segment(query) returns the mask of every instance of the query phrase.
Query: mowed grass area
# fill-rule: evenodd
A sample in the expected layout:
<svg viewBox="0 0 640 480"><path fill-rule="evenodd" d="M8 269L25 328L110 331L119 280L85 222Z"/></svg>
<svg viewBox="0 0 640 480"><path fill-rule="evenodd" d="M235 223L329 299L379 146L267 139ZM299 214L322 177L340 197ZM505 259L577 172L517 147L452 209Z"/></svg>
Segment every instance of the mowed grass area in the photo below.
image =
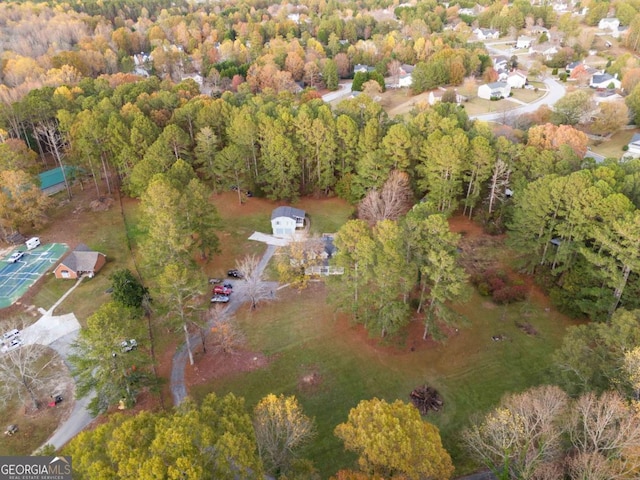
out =
<svg viewBox="0 0 640 480"><path fill-rule="evenodd" d="M638 133L639 130L624 130L616 133L608 140L598 143L590 141L591 150L608 158L612 158L619 159L625 152L622 148L628 144L635 133Z"/></svg>
<svg viewBox="0 0 640 480"><path fill-rule="evenodd" d="M427 420L439 426L446 448L453 456L458 475L476 469L459 445L459 433L473 415L484 412L496 404L504 393L518 391L549 381L550 355L560 345L563 334L570 321L533 303L525 303L499 308L475 294L468 303L454 307L466 319L465 326L443 344L422 341L420 337L422 326L416 323L412 333L401 347L380 346L357 326L351 326L344 316L335 313L323 284L314 284L303 292L282 290L278 301L252 312L242 309L238 314L238 320L246 334L250 348L268 355L272 362L264 369L219 380L194 388L191 393L199 400L212 390L221 395L230 392L244 397L250 409L267 393L294 395L299 399L308 415L316 419L318 434L306 453L315 463L324 479L341 468L354 468L354 456L343 451L343 444L332 434L336 425L345 421L351 408L361 400L374 397L409 402L409 392L426 382L441 391L445 404L443 411L429 415ZM538 332L537 336L527 335L514 324L516 320L529 322ZM311 373L320 375L319 385L310 387L300 380ZM504 340L496 342L491 339L492 335L504 335Z"/></svg>
<svg viewBox="0 0 640 480"><path fill-rule="evenodd" d="M59 315L73 312L83 326L87 318L103 303L109 301L110 297L106 291L110 286L109 276L117 269L128 268L134 270L133 261L128 248L126 232L120 206L117 201L106 211L93 211L87 208L88 200L82 202L83 210L78 212L78 203L72 202L58 209L48 226L41 234L44 238L55 235L57 230L73 228L72 233L74 243L84 243L93 249L106 255L107 263L94 278L85 278L77 289L56 308L54 314ZM75 280L56 279L51 271L46 275L33 299L33 304L47 310L60 299L63 294L75 284ZM137 209L137 203L131 203L131 209L134 213ZM69 252L76 245L71 244Z"/></svg>

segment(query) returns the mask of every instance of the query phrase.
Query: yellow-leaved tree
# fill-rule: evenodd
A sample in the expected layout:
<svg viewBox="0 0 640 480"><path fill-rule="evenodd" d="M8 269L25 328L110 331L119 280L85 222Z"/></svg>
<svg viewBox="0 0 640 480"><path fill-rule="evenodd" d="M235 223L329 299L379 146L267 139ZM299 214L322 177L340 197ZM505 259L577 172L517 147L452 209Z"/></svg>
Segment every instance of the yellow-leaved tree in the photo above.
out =
<svg viewBox="0 0 640 480"><path fill-rule="evenodd" d="M344 443L346 449L359 454L358 463L363 472L388 478L399 476L408 480L419 479L431 479L446 480L450 478L454 470L450 456L442 445L438 428L422 419L419 412L414 406L398 400L392 403L376 398L362 401L350 411L347 422L338 425L334 432Z"/></svg>

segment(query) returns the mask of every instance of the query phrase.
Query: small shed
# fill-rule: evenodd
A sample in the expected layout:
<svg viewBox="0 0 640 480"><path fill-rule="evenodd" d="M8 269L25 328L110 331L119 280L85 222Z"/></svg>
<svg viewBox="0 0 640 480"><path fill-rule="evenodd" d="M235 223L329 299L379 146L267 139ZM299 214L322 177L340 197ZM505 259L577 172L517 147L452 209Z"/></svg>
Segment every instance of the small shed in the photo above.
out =
<svg viewBox="0 0 640 480"><path fill-rule="evenodd" d="M106 255L92 250L86 244L79 244L54 270L55 277L59 279L76 279L84 275L88 275L91 279L106 263Z"/></svg>
<svg viewBox="0 0 640 480"><path fill-rule="evenodd" d="M290 237L294 235L296 228L303 228L305 219L305 211L288 206L280 206L273 210L271 217L271 220L273 235L277 237Z"/></svg>
<svg viewBox="0 0 640 480"><path fill-rule="evenodd" d="M47 195L52 195L65 189L64 177L63 172L61 167L58 167L39 174L40 186L41 191ZM66 166L64 172L69 182L75 173L75 168Z"/></svg>

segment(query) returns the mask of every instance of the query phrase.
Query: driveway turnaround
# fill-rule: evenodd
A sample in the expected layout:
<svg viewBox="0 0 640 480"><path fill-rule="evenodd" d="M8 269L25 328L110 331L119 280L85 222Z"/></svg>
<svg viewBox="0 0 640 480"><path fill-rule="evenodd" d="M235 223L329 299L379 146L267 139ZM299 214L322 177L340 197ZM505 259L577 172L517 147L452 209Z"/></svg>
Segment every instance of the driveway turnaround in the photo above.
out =
<svg viewBox="0 0 640 480"><path fill-rule="evenodd" d="M46 272L55 265L67 250L69 248L64 244L53 243L55 244L46 244L32 250L26 251L25 247L19 249L24 251L24 255L16 263L9 263L4 259L0 259L0 308L4 308L11 305L27 292L28 289Z"/></svg>

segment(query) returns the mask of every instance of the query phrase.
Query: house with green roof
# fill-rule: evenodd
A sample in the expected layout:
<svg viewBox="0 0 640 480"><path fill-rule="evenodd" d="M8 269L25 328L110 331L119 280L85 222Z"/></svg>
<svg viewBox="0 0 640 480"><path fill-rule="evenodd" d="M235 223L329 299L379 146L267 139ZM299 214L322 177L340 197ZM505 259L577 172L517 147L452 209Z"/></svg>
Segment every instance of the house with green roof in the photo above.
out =
<svg viewBox="0 0 640 480"><path fill-rule="evenodd" d="M39 174L40 186L42 192L50 196L65 189L64 177L63 172L61 167L58 167ZM76 170L75 167L65 166L65 173L69 182L74 175Z"/></svg>

